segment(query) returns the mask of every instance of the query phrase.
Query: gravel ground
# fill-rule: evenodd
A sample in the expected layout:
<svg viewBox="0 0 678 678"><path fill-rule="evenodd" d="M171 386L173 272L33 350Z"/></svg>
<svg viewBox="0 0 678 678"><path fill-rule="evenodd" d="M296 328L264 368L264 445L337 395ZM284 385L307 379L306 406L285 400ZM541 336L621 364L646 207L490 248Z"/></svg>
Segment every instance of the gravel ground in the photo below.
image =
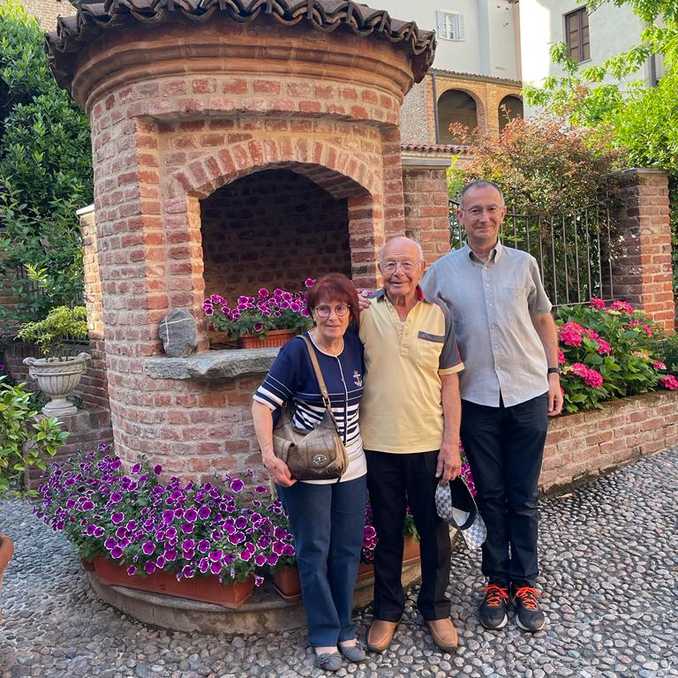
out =
<svg viewBox="0 0 678 678"><path fill-rule="evenodd" d="M548 616L547 629L533 636L522 634L512 622L499 633L482 630L475 615L482 588L478 555L460 547L454 554L449 592L453 600L452 617L460 632L461 646L452 656L435 650L413 607L416 590L410 593L406 614L390 650L381 656L371 655L365 665L348 665L336 675L384 677L391 676L524 676L631 677L678 676L678 662L674 657L677 600L675 592L676 550L674 492L678 478L678 447L637 462L564 495L541 501L542 602ZM0 527L16 541L16 556L6 574L0 601L4 614L4 627L0 628L0 672L1 678L67 676L153 677L242 676L278 677L323 675L313 667L303 631L244 637L221 637L176 633L146 627L98 601L88 588L73 549L62 536L49 531L33 517L28 501L0 501ZM370 617L370 609L359 615L363 634Z"/></svg>

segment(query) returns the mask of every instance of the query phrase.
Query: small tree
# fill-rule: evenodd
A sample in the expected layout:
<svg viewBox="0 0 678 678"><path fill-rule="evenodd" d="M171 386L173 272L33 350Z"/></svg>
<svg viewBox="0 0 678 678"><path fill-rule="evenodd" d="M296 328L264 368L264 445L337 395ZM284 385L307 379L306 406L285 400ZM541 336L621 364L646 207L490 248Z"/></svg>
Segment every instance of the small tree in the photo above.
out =
<svg viewBox="0 0 678 678"><path fill-rule="evenodd" d="M18 0L5 0L0 5L0 221L4 227L0 239L0 277L11 283L20 302L15 319L29 320L44 316L53 306L77 304L82 296L82 265L81 240L75 210L92 201L91 152L87 119L72 103L67 93L57 85L49 71L43 45L43 34L36 20L28 14ZM27 277L16 277L16 270L26 271ZM7 309L0 308L0 318L7 314Z"/></svg>
<svg viewBox="0 0 678 678"><path fill-rule="evenodd" d="M455 127L455 133L463 135L464 142L470 146L470 158L463 166L456 162L448 175L451 198L464 183L477 179L491 180L502 188L507 204L518 212L538 209L546 213L573 210L596 202L607 185L609 174L623 164L623 155L600 143L598 137L584 129L571 127L562 120L553 118L538 118L530 120L515 119L508 123L498 137L476 131L471 132Z"/></svg>

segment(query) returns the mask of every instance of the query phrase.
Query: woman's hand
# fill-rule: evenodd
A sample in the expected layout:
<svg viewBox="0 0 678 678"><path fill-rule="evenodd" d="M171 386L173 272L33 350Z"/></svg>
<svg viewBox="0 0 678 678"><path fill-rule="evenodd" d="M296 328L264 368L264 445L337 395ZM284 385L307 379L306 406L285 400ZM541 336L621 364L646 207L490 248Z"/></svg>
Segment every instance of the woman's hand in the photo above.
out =
<svg viewBox="0 0 678 678"><path fill-rule="evenodd" d="M358 293L358 305L361 312L369 308L370 304L370 299L371 291L367 289L361 289Z"/></svg>
<svg viewBox="0 0 678 678"><path fill-rule="evenodd" d="M263 463L273 481L277 484L284 487L289 487L298 481L293 479L289 468L282 460L272 455L265 455L263 458Z"/></svg>

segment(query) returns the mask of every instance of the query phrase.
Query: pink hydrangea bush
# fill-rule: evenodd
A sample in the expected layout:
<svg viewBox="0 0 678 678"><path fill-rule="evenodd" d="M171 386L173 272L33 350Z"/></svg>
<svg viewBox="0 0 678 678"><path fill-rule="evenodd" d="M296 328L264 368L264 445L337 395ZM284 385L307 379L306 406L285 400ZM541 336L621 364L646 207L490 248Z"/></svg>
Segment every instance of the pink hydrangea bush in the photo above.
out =
<svg viewBox="0 0 678 678"><path fill-rule="evenodd" d="M297 333L302 332L310 327L311 322L304 292L293 292L279 288L272 290L261 287L255 296L240 295L232 306L222 295L214 294L204 299L202 307L203 311L213 329L226 332L234 339L244 335L258 335L263 336L269 331L279 329L289 329ZM306 289L316 284L314 278L308 278L304 282Z"/></svg>
<svg viewBox="0 0 678 678"><path fill-rule="evenodd" d="M661 388L670 388L675 377L665 374L666 366L657 353L658 339L661 333L643 314L626 301L613 301L608 305L603 299L593 298L589 305L567 306L558 309L559 340L560 344L559 361L562 373L561 380L565 402L564 411L570 413L598 407L603 400L637 394Z"/></svg>

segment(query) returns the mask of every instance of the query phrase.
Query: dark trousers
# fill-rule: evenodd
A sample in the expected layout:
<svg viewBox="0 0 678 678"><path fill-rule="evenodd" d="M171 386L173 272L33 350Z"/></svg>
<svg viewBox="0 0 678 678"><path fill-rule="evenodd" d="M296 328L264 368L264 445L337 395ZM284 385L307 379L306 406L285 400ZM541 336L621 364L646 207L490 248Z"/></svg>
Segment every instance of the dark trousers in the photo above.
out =
<svg viewBox="0 0 678 678"><path fill-rule="evenodd" d="M290 525L295 540L296 556L309 632L309 640L312 646L336 646L338 642L355 639L355 627L352 620L353 596L362 546L365 508L367 499L366 480L365 476L351 481L321 485L298 482L288 488L277 487L288 514Z"/></svg>
<svg viewBox="0 0 678 678"><path fill-rule="evenodd" d="M489 582L505 586L534 586L538 572L537 542L538 538L538 484L548 423L546 394L511 407L486 407L463 400L461 435L466 455L470 464L478 494L477 499L478 507L487 527L487 539L482 548L482 570Z"/></svg>
<svg viewBox="0 0 678 678"><path fill-rule="evenodd" d="M449 581L451 546L448 525L437 516L435 501L437 451L421 453L401 454L366 451L370 500L378 539L375 553L374 618L390 621L398 621L402 615L405 598L401 580L403 553L403 532L406 508L409 504L420 539L422 583L418 599L418 608L425 620L443 619L450 616L450 602L445 594Z"/></svg>

